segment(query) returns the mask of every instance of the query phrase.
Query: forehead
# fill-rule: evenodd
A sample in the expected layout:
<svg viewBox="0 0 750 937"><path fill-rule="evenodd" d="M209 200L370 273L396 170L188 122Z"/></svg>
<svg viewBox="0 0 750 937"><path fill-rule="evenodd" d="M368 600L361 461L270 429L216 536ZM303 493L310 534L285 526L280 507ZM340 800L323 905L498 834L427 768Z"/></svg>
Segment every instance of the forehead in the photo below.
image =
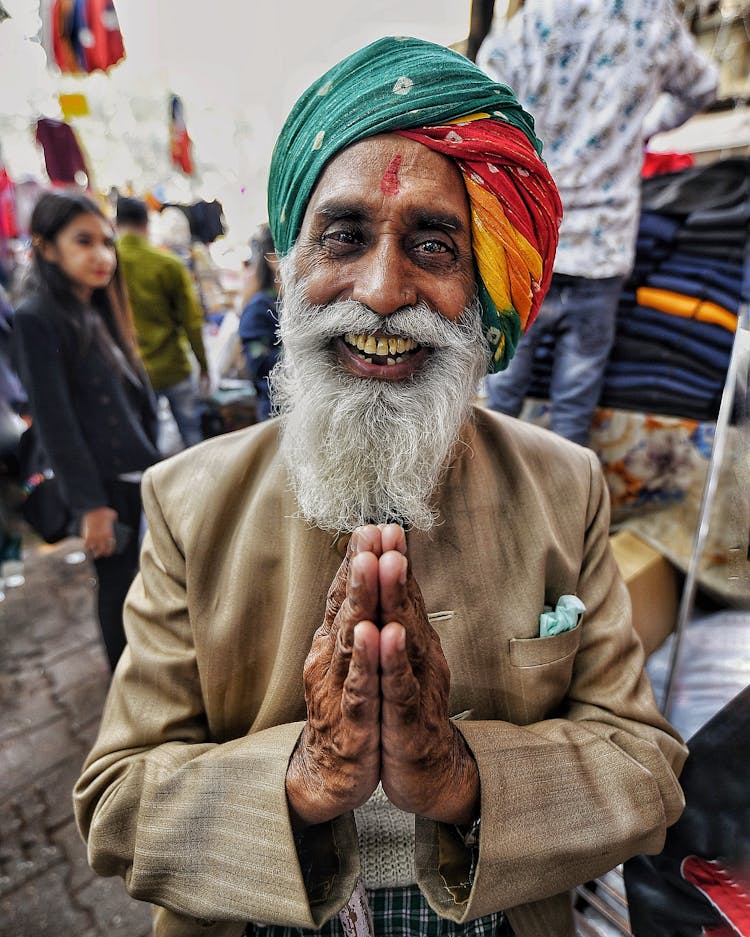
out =
<svg viewBox="0 0 750 937"><path fill-rule="evenodd" d="M461 216L469 230L469 211L467 194L460 172L452 160L415 141L393 134L385 134L372 137L347 147L330 160L317 183L306 209L303 228L314 213L328 202L343 201L359 201L365 204L382 205L395 209L440 209L449 211Z"/></svg>
<svg viewBox="0 0 750 937"><path fill-rule="evenodd" d="M85 233L95 236L102 235L108 237L112 236L113 229L110 223L106 220L95 214L87 212L83 212L77 216L64 227L60 233L71 235L78 233Z"/></svg>

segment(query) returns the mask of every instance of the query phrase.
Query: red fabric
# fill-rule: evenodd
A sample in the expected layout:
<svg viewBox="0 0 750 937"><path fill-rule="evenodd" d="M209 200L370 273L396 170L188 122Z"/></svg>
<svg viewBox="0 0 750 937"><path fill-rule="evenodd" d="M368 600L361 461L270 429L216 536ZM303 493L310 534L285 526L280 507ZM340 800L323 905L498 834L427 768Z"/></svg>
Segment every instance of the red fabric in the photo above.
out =
<svg viewBox="0 0 750 937"><path fill-rule="evenodd" d="M736 937L750 937L750 906L749 883L743 880L735 871L724 866L716 860L707 860L691 854L682 861L681 871L684 879L699 889L719 912L729 926L725 928L718 928L713 931L714 937L722 937L726 934Z"/></svg>
<svg viewBox="0 0 750 937"><path fill-rule="evenodd" d="M19 236L15 207L15 186L3 166L0 170L0 238L15 238Z"/></svg>
<svg viewBox="0 0 750 937"><path fill-rule="evenodd" d="M508 221L528 242L542 259L542 275L532 298L530 315L522 323L525 329L533 322L551 279L562 208L555 184L546 166L523 132L510 124L487 118L464 120L447 125L395 131L400 135L410 138L456 161L460 170L496 198ZM498 230L497 237L502 241L502 233Z"/></svg>
<svg viewBox="0 0 750 937"><path fill-rule="evenodd" d="M645 153L643 165L641 172L642 177L647 178L661 174L675 172L694 166L694 158L691 154L675 153L677 152L657 153L648 151Z"/></svg>
<svg viewBox="0 0 750 937"><path fill-rule="evenodd" d="M106 71L125 57L124 46L114 5L112 0L88 0L87 9L87 21L93 37L93 44L85 49L86 68L88 72L99 70Z"/></svg>
<svg viewBox="0 0 750 937"><path fill-rule="evenodd" d="M182 169L182 171L189 175L193 173L193 167L191 150L192 142L185 125L181 100L174 94L171 99L170 110L170 154L172 163Z"/></svg>
<svg viewBox="0 0 750 937"><path fill-rule="evenodd" d="M63 73L78 74L82 71L75 54L70 38L70 21L73 5L73 0L54 0L51 10L52 41L54 58L57 65Z"/></svg>

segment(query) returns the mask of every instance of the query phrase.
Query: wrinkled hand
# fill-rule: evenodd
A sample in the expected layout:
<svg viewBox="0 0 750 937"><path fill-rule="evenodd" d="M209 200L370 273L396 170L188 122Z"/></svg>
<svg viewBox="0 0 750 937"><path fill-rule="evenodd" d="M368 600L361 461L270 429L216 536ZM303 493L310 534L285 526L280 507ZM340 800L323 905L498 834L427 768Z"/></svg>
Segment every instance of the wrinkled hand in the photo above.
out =
<svg viewBox="0 0 750 937"><path fill-rule="evenodd" d="M106 557L113 554L116 543L114 533L114 524L118 517L117 511L105 506L87 512L83 514L81 525L81 536L84 540L85 548L90 551L94 558Z"/></svg>
<svg viewBox="0 0 750 937"><path fill-rule="evenodd" d="M287 772L287 795L296 825L318 824L364 804L380 780L390 800L401 809L451 823L469 822L477 807L479 787L477 767L461 736L448 718L449 671L437 635L428 622L421 593L408 565L404 530L396 525L360 527L352 536L346 556L329 591L324 622L315 636L303 671L308 718Z"/></svg>

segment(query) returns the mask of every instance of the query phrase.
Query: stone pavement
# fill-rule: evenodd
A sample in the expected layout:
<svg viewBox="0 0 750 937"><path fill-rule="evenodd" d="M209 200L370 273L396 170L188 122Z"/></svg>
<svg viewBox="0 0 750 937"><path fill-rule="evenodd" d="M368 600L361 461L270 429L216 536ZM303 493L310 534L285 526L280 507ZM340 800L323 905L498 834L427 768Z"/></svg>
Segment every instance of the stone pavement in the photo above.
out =
<svg viewBox="0 0 750 937"><path fill-rule="evenodd" d="M25 584L6 590L0 609L0 937L147 937L151 932L149 906L129 898L120 879L101 879L87 866L85 848L74 824L71 790L96 733L109 678L95 616L93 568L87 559L74 565L65 561L79 551L81 541L69 540L52 548L34 548L25 552Z"/></svg>

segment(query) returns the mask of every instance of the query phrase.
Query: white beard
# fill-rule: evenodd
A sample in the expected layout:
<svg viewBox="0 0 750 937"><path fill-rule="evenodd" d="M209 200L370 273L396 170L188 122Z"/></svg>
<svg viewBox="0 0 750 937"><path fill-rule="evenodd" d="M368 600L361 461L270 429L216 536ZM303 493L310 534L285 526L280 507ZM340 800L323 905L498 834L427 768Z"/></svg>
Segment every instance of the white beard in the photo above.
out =
<svg viewBox="0 0 750 937"><path fill-rule="evenodd" d="M274 405L282 420L281 449L301 516L318 527L335 532L349 532L362 524L394 522L427 531L439 517L432 499L458 440L480 381L486 372L490 353L481 329L481 307L476 299L454 323L422 304L382 317L355 300L312 307L304 297L304 283L293 274L293 253L282 262L284 290L279 332L283 352L270 377ZM377 331L409 338L431 350L421 366L411 379L394 382L356 377L342 369L331 342L347 333L371 333Z"/></svg>

